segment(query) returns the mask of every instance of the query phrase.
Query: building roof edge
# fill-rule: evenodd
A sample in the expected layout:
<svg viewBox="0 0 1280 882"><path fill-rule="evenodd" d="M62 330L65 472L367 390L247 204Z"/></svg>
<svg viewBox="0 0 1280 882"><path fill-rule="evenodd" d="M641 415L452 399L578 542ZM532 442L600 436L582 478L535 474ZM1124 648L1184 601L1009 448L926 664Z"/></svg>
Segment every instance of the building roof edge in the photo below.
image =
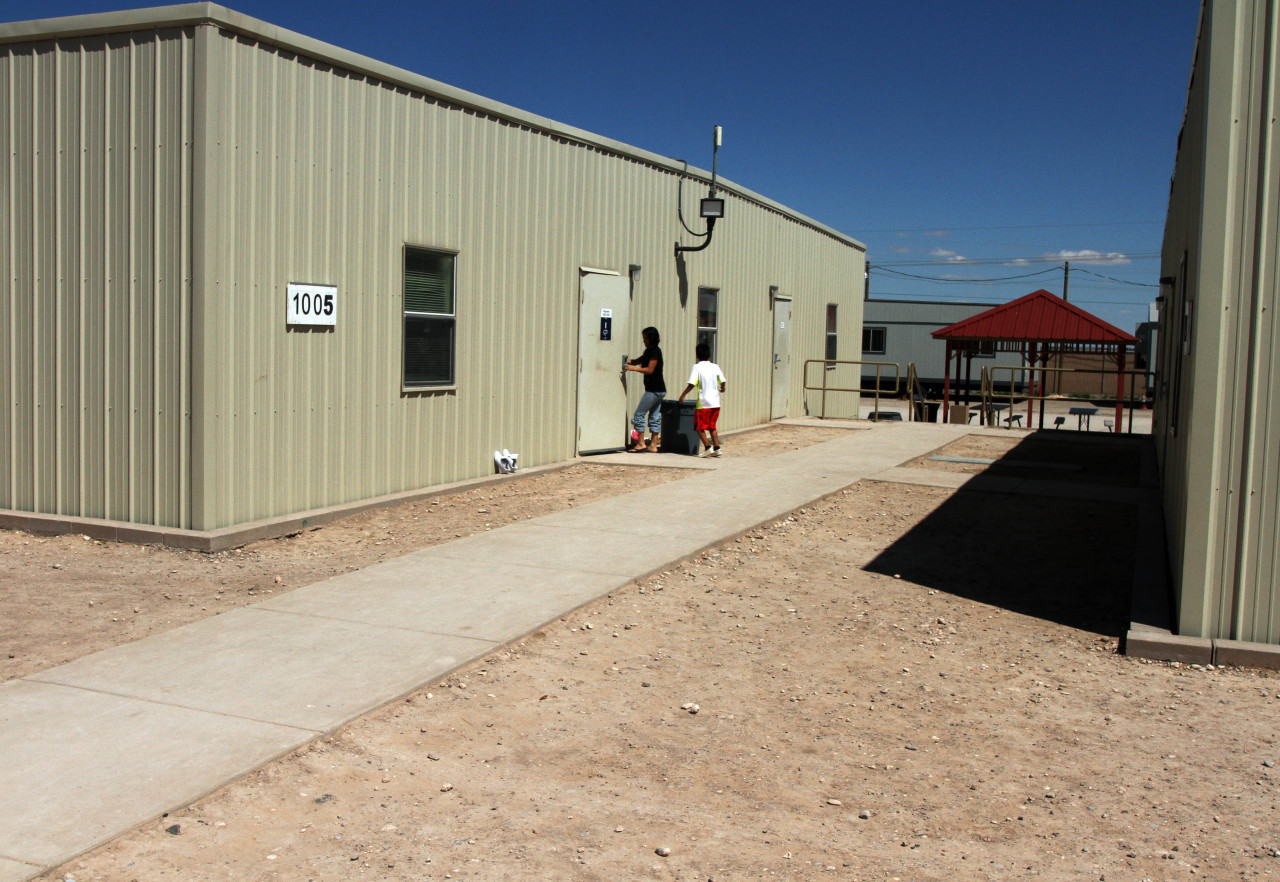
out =
<svg viewBox="0 0 1280 882"><path fill-rule="evenodd" d="M354 71L555 136L561 137L709 183L712 173L670 158L525 111L407 70L263 21L209 1L18 22L0 23L0 45L39 42L171 27L214 26L346 69ZM866 244L758 193L717 176L717 187L777 212L866 253Z"/></svg>

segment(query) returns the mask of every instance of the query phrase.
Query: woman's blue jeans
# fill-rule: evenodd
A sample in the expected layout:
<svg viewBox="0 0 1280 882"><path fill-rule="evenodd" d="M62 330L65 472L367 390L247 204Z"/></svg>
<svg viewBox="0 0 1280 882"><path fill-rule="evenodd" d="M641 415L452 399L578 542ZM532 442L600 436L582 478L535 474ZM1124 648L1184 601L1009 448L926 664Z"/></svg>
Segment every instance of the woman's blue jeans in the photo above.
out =
<svg viewBox="0 0 1280 882"><path fill-rule="evenodd" d="M635 430L641 433L645 431L646 417L649 431L653 435L659 435L661 431L661 404L666 392L654 392L646 391L642 397L632 419L632 424Z"/></svg>

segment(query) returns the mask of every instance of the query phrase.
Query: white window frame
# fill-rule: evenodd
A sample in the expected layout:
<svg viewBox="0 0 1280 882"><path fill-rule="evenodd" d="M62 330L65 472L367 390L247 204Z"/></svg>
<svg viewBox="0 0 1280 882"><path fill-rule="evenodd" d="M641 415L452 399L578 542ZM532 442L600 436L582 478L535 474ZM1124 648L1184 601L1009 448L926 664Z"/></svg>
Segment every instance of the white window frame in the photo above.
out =
<svg viewBox="0 0 1280 882"><path fill-rule="evenodd" d="M838 304L829 302L826 306L825 321L826 325L825 348L825 357L828 362L838 360ZM835 367L829 364L828 368Z"/></svg>
<svg viewBox="0 0 1280 882"><path fill-rule="evenodd" d="M444 249L405 244L403 248L401 261L402 313L402 387L409 390L429 390L454 387L456 383L457 315L457 252ZM409 309L408 304L407 279L409 259L414 252L421 252L435 257L448 259L450 272L449 289L451 311L446 313ZM447 376L424 379L409 378L409 365L411 350L409 327L411 320L425 321L429 324L448 327L448 361Z"/></svg>
<svg viewBox="0 0 1280 882"><path fill-rule="evenodd" d="M696 343L708 342L711 350L711 361L718 364L718 339L719 289L706 286L698 286L698 301L696 307L697 332L696 337ZM702 325L702 300L704 291L711 296L714 308L713 317L714 324L708 325Z"/></svg>

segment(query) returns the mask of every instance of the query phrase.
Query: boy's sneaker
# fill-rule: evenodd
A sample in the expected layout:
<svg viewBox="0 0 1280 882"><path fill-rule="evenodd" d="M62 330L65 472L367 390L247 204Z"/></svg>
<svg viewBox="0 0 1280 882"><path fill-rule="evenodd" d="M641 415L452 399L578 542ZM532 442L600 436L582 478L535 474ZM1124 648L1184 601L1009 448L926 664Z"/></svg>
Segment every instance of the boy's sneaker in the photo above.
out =
<svg viewBox="0 0 1280 882"><path fill-rule="evenodd" d="M721 447L714 447L710 455L714 457L721 457Z"/></svg>
<svg viewBox="0 0 1280 882"><path fill-rule="evenodd" d="M709 457L713 455L712 449L704 447L699 453L698 456L700 458L704 458Z"/></svg>

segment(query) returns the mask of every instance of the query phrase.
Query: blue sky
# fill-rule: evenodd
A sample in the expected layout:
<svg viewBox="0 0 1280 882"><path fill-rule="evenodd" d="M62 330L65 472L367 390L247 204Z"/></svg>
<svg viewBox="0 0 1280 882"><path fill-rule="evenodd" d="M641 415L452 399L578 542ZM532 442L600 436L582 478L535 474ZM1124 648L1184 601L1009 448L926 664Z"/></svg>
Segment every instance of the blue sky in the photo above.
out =
<svg viewBox="0 0 1280 882"><path fill-rule="evenodd" d="M873 296L1003 302L1041 287L1062 293L1061 259L1072 259L1069 299L1127 330L1146 317L1146 305L1156 294L1155 286L1164 214L1194 43L1199 0L1054 0L918 0L914 2L600 2L337 2L333 0L234 0L226 5L246 14L568 124L710 169L712 125L724 126L719 174L867 243ZM0 6L2 20L41 18L150 5L122 0L41 0ZM992 279L1056 268L1040 276L991 283L925 281L899 275Z"/></svg>

